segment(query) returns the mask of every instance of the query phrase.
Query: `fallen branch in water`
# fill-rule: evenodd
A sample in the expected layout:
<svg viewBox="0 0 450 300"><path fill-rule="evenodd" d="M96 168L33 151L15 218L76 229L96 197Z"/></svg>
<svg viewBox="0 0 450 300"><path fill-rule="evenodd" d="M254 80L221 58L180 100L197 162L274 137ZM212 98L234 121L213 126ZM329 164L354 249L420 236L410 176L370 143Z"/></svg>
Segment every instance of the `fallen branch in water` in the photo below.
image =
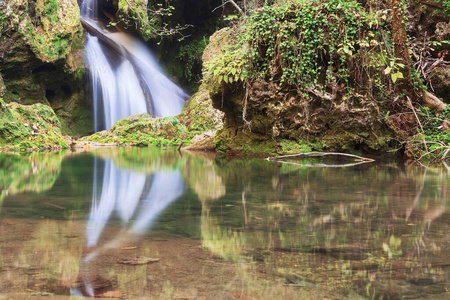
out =
<svg viewBox="0 0 450 300"><path fill-rule="evenodd" d="M331 168L346 167L350 167L366 163L373 162L376 160L369 158L367 158L351 154L344 153L328 152L311 152L307 153L303 153L274 157L270 157L265 160L271 161L275 161L283 163L296 165L306 167L326 167ZM342 164L338 165L318 163L316 164L304 164L284 161L280 159L298 157L300 156L311 157L335 156L342 156L354 158L359 161L354 163Z"/></svg>
<svg viewBox="0 0 450 300"><path fill-rule="evenodd" d="M353 158L358 159L362 161L372 162L376 160L369 158L367 158L351 154L334 152L309 152L307 153L301 153L290 155L280 156L267 158L267 160L272 161L284 158L289 158L301 156L315 157L328 156L332 155L337 156L344 156Z"/></svg>

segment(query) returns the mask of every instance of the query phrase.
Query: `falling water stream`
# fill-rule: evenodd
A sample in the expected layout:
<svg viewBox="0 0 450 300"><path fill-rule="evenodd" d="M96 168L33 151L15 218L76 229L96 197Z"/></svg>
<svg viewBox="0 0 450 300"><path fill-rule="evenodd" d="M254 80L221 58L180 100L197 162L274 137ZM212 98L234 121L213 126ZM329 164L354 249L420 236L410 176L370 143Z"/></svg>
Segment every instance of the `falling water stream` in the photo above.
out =
<svg viewBox="0 0 450 300"><path fill-rule="evenodd" d="M94 130L110 129L118 119L141 113L148 113L153 117L160 117L173 116L180 113L185 101L189 96L179 87L168 79L163 73L154 56L144 43L133 37L121 32L114 32L106 28L104 24L100 19L100 14L97 0L84 0L81 5L81 18L84 25L90 28L87 38L85 49L86 62L90 72L94 110Z"/></svg>

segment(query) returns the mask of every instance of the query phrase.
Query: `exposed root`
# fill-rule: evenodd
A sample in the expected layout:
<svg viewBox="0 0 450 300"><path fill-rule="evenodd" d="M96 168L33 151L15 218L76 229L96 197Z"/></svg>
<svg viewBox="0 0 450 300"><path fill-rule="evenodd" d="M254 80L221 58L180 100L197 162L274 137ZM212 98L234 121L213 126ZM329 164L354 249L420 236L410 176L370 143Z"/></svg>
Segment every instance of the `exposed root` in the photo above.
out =
<svg viewBox="0 0 450 300"><path fill-rule="evenodd" d="M244 127L247 127L251 132L251 121L249 121L246 119L247 115L247 107L248 99L250 91L250 89L248 88L246 88L246 91L244 99L243 107L242 118L244 123Z"/></svg>
<svg viewBox="0 0 450 300"><path fill-rule="evenodd" d="M411 100L407 95L407 99L411 109L412 110L420 128L422 133L423 143L426 151L428 152L428 150L425 139L425 133L422 125L420 121L413 105L412 104Z"/></svg>

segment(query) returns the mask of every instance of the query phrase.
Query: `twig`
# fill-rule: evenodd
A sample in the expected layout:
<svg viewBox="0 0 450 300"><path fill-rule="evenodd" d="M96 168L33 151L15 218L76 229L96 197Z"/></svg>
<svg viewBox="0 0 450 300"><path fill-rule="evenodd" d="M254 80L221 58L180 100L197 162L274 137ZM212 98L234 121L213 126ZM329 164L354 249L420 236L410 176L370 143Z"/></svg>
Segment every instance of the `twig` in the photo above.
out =
<svg viewBox="0 0 450 300"><path fill-rule="evenodd" d="M245 14L242 10L233 0L232 0L227 1L230 2L237 10L241 15L241 16L245 16Z"/></svg>
<svg viewBox="0 0 450 300"><path fill-rule="evenodd" d="M447 148L447 149L444 153L441 159L442 160L444 160L450 151L450 148Z"/></svg>
<svg viewBox="0 0 450 300"><path fill-rule="evenodd" d="M449 173L450 173L450 168L444 160L443 163L443 164L445 168L446 168Z"/></svg>
<svg viewBox="0 0 450 300"><path fill-rule="evenodd" d="M245 16L245 14L239 6L232 0L229 0L225 2L221 5L213 9L212 12L213 12L218 9L224 6L228 3L230 3L234 6L241 16Z"/></svg>
<svg viewBox="0 0 450 300"><path fill-rule="evenodd" d="M211 12L213 12L218 9L224 6L228 3L230 2L228 1L225 2L221 5L213 9Z"/></svg>
<svg viewBox="0 0 450 300"><path fill-rule="evenodd" d="M319 164L321 163L315 164L302 164L293 162L289 162L280 160L271 160L269 161L274 161L282 163L295 165L303 167L312 167L331 168L338 168L351 167L356 166L362 164L368 163L371 161L361 161L353 163L337 165L325 164Z"/></svg>

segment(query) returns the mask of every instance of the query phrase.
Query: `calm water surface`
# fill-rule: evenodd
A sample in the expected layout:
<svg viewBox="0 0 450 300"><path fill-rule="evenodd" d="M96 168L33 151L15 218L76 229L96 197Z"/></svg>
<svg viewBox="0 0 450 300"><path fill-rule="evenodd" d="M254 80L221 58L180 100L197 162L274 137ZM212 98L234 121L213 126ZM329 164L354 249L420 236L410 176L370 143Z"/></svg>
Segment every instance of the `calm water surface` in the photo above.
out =
<svg viewBox="0 0 450 300"><path fill-rule="evenodd" d="M442 299L450 299L450 267L449 168L445 165L437 167L406 166L397 162L379 162L332 168L310 166L312 162L299 162L309 166L271 162L258 158L231 158L151 148L114 148L94 150L81 153L70 152L14 154L0 153L0 299L36 299L47 294L46 299L66 299L78 297L110 297L132 299Z"/></svg>

